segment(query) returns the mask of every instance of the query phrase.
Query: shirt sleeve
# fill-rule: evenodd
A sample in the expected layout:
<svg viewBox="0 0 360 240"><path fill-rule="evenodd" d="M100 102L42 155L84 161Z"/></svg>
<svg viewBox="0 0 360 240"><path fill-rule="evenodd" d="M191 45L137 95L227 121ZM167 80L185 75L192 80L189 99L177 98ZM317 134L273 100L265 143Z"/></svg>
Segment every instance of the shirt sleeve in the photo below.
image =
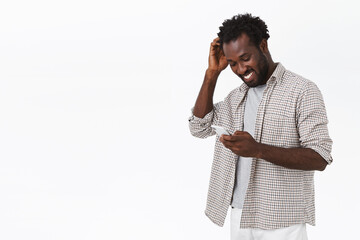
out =
<svg viewBox="0 0 360 240"><path fill-rule="evenodd" d="M331 164L333 160L331 155L332 143L333 143L329 135L327 126L328 122L325 106L322 95L320 91L316 85L312 82L307 82L306 87L300 96L297 108L297 126L300 138L300 145L305 148L310 148L312 149L322 156L323 159L329 164Z"/></svg>
<svg viewBox="0 0 360 240"><path fill-rule="evenodd" d="M194 106L191 110L191 115L188 119L189 123L189 128L192 135L199 138L206 138L210 136L215 135L216 133L211 126L212 125L218 125L219 121L219 119L220 109L223 104L223 102L219 102L213 105L213 109L202 118L197 117L193 114Z"/></svg>

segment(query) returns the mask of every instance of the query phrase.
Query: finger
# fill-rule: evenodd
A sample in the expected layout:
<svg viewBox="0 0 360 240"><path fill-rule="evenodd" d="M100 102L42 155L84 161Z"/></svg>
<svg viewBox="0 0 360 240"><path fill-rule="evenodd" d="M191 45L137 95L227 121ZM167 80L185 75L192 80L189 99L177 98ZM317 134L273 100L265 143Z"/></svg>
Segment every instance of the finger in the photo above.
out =
<svg viewBox="0 0 360 240"><path fill-rule="evenodd" d="M212 42L211 45L213 47L219 47L220 45L220 43L216 42Z"/></svg>
<svg viewBox="0 0 360 240"><path fill-rule="evenodd" d="M231 140L231 136L229 135L222 135L223 139L227 141L230 141Z"/></svg>
<svg viewBox="0 0 360 240"><path fill-rule="evenodd" d="M222 134L219 139L219 141L223 142L227 140L224 139L224 137L227 137L227 135Z"/></svg>
<svg viewBox="0 0 360 240"><path fill-rule="evenodd" d="M222 142L225 147L229 149L233 148L234 144L232 142L226 141L224 141Z"/></svg>
<svg viewBox="0 0 360 240"><path fill-rule="evenodd" d="M217 60L218 59L225 56L223 54L222 52L219 48L219 46L215 45L211 45L210 49L210 53L212 56L216 56Z"/></svg>
<svg viewBox="0 0 360 240"><path fill-rule="evenodd" d="M238 135L243 135L247 132L241 131L235 131L234 135L240 136Z"/></svg>
<svg viewBox="0 0 360 240"><path fill-rule="evenodd" d="M231 142L238 142L243 140L243 136L235 135L228 135L223 137L224 141Z"/></svg>
<svg viewBox="0 0 360 240"><path fill-rule="evenodd" d="M226 138L229 136L227 135L222 134L219 139L219 141L223 143L226 142L231 142L225 139Z"/></svg>
<svg viewBox="0 0 360 240"><path fill-rule="evenodd" d="M220 46L214 46L214 51L218 59L223 58L221 57L225 57L221 49L220 50Z"/></svg>
<svg viewBox="0 0 360 240"><path fill-rule="evenodd" d="M219 45L215 44L216 43L211 43L210 48L210 50L214 52L214 53L218 53L219 51Z"/></svg>
<svg viewBox="0 0 360 240"><path fill-rule="evenodd" d="M210 45L210 54L212 55L216 55L217 53L217 48L218 46L212 43Z"/></svg>
<svg viewBox="0 0 360 240"><path fill-rule="evenodd" d="M215 46L220 46L220 40L217 40L215 38L211 44Z"/></svg>
<svg viewBox="0 0 360 240"><path fill-rule="evenodd" d="M216 42L220 40L220 39L221 38L217 37L213 39L213 42Z"/></svg>

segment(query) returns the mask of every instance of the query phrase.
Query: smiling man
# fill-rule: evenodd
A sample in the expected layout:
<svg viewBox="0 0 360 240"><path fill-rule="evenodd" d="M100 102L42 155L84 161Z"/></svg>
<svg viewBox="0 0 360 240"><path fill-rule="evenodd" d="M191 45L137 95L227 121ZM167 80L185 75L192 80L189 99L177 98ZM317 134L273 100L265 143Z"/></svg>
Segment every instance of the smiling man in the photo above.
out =
<svg viewBox="0 0 360 240"><path fill-rule="evenodd" d="M203 139L216 134L211 125L221 126L233 134L216 137L215 148L205 212L206 216L219 226L223 227L229 206L231 206L231 239L267 239L287 240L296 239L307 239L306 224L315 225L314 170L323 171L332 161L331 153L332 141L328 135L326 110L321 93L314 83L288 70L280 63L273 62L267 43L269 36L267 26L261 19L245 13L224 21L217 38L210 44L209 62L203 83L189 119L189 125L192 135ZM213 95L219 75L228 65L235 74L242 79L243 84L231 91L223 101L213 104Z"/></svg>

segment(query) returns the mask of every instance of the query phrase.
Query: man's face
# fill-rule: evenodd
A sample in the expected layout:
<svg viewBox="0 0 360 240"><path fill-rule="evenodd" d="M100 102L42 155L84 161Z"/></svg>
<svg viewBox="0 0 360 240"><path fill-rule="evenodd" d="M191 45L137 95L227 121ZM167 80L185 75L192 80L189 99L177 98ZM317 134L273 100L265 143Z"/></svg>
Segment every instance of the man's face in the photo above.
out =
<svg viewBox="0 0 360 240"><path fill-rule="evenodd" d="M225 55L233 72L237 75L250 87L254 87L265 84L267 80L269 67L269 62L263 51L256 47L251 41L247 34L243 34L235 40L228 43L224 43L223 46L224 55Z"/></svg>

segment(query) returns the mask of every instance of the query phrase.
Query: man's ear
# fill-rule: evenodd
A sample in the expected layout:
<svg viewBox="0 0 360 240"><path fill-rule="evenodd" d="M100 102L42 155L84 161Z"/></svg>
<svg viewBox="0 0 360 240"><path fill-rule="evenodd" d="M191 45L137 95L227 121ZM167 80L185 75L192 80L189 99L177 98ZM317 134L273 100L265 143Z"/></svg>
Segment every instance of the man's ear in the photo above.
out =
<svg viewBox="0 0 360 240"><path fill-rule="evenodd" d="M264 53L268 53L268 49L267 40L266 39L262 39L262 41L261 41L259 46L260 50Z"/></svg>

